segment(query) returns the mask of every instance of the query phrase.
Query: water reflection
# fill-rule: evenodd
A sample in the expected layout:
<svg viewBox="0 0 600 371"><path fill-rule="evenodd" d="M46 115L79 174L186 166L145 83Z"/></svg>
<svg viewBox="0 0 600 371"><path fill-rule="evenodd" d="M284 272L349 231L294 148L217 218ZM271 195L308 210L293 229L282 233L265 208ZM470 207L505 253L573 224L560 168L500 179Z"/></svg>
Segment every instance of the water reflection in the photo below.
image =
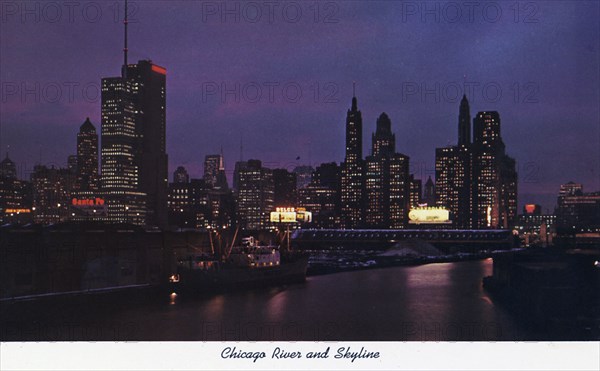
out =
<svg viewBox="0 0 600 371"><path fill-rule="evenodd" d="M524 332L505 311L494 302L481 287L481 279L492 272L492 261L485 261L433 264L414 267L400 267L359 271L311 277L303 284L191 297L176 292L166 301L91 311L72 310L68 314L71 321L81 324L110 322L129 329L119 333L120 338L114 340L211 341L381 341L528 340L530 335ZM74 335L63 340L95 340L92 335ZM62 313L49 312L48 317L55 319Z"/></svg>

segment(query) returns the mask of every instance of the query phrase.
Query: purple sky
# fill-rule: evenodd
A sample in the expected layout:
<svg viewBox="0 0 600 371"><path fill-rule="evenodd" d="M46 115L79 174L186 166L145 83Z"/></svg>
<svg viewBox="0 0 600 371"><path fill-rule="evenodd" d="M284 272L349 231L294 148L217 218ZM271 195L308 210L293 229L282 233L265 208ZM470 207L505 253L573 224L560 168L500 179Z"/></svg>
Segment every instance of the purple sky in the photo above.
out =
<svg viewBox="0 0 600 371"><path fill-rule="evenodd" d="M359 106L363 114L364 153L369 153L377 115L387 111L397 138L397 150L411 157L412 171L419 177L433 176L435 148L456 143L459 100L467 83L472 116L483 110L499 110L507 152L518 160L520 203L537 202L552 208L560 184L572 180L583 183L586 191L600 190L599 1L552 1L479 3L470 9L472 2L366 1L310 2L278 2L270 14L268 2L229 2L232 14L223 14L221 2L132 1L133 20L130 26L130 62L148 58L168 69L167 135L170 172L179 164L187 167L192 176L200 176L205 154L218 153L222 145L228 171L240 157L240 139L243 135L244 158L258 158L273 168L344 160L344 118L352 96L352 81L356 81ZM100 100L95 96L101 77L118 76L122 59L122 24L115 21L115 1L88 2L84 1L70 13L68 5L49 6L44 2L17 3L2 2L0 13L0 78L2 83L0 144L4 153L7 145L24 178L37 162L64 166L67 155L76 153L76 131L88 115L100 131ZM220 96L223 83L229 90L240 84L239 93ZM216 86L217 95L205 93ZM56 87L61 86L61 97L56 97ZM299 86L302 96L294 101ZM263 16L257 20L256 5ZM24 87L34 91L24 95Z"/></svg>

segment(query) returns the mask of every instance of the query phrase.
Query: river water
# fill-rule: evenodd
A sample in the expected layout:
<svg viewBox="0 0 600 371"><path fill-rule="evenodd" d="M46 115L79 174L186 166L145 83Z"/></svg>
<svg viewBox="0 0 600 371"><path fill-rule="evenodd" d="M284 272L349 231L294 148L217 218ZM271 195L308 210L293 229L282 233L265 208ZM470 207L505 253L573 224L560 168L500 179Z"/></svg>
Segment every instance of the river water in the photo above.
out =
<svg viewBox="0 0 600 371"><path fill-rule="evenodd" d="M164 300L130 303L99 308L72 308L67 305L48 309L40 318L23 320L16 318L4 322L2 339L7 340L63 340L204 341L209 340L232 341L481 341L545 339L545 335L533 330L519 322L500 305L495 302L481 286L482 278L492 274L492 260L431 264L420 266L365 270L310 277L302 284L209 295L191 298L172 295Z"/></svg>

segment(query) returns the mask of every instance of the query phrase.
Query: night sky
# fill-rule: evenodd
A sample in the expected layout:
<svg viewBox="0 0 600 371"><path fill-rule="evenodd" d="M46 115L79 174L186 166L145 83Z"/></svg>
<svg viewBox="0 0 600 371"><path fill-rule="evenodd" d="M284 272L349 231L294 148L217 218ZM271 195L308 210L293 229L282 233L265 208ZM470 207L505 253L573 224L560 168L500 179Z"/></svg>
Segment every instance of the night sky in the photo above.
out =
<svg viewBox="0 0 600 371"><path fill-rule="evenodd" d="M435 148L456 143L459 103L465 81L472 115L485 110L499 110L507 153L518 160L520 203L533 202L552 208L560 185L571 180L584 184L584 191L600 190L599 1L578 1L496 2L484 9L483 2L471 12L467 2L363 2L355 1L278 3L270 16L267 2L230 2L234 15L211 14L221 2L132 1L129 39L130 63L147 58L167 68L167 148L170 171L183 164L194 178L201 175L204 156L223 150L228 172L240 157L240 141L243 136L243 159L259 158L270 168L343 161L345 116L351 102L353 80L363 117L364 153L369 154L376 119L384 110L390 116L397 141L397 151L410 156L412 170L419 179L434 174ZM10 146L10 157L18 164L21 177L27 177L35 163L66 165L67 156L76 152L76 132L88 115L100 133L100 98L96 96L101 77L119 76L122 61L123 25L115 20L115 1L82 2L70 17L68 7L44 8L44 2L32 2L27 5L35 14L24 14L24 3L2 2L0 17L0 77L2 84L0 144L3 152ZM219 96L223 83L229 90L240 84L239 95ZM23 84L31 89L38 91L21 97ZM208 95L206 91L217 87L217 95ZM56 97L56 86L61 86L61 98ZM262 17L258 20L255 5L261 9ZM76 84L71 98L68 87ZM303 96L295 97L299 86ZM426 6L433 14L423 14ZM262 96L257 99L258 85Z"/></svg>

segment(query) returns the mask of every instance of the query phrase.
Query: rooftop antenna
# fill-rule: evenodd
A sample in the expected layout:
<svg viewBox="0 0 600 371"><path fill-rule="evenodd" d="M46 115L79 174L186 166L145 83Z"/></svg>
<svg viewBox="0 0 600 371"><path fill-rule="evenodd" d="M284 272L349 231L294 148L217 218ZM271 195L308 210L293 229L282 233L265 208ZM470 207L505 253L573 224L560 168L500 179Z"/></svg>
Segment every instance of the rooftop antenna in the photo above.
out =
<svg viewBox="0 0 600 371"><path fill-rule="evenodd" d="M223 147L221 144L220 149L220 169L218 170L224 170L224 160Z"/></svg>
<svg viewBox="0 0 600 371"><path fill-rule="evenodd" d="M123 50L124 56L123 75L126 79L127 72L128 58L128 2L129 1L125 0L124 13L124 46Z"/></svg>
<svg viewBox="0 0 600 371"><path fill-rule="evenodd" d="M243 162L243 135L241 135L240 138L240 162Z"/></svg>
<svg viewBox="0 0 600 371"><path fill-rule="evenodd" d="M352 111L356 111L358 110L357 105L357 101L355 91L355 87L356 83L357 82L353 81L353 92L352 105L351 109Z"/></svg>

